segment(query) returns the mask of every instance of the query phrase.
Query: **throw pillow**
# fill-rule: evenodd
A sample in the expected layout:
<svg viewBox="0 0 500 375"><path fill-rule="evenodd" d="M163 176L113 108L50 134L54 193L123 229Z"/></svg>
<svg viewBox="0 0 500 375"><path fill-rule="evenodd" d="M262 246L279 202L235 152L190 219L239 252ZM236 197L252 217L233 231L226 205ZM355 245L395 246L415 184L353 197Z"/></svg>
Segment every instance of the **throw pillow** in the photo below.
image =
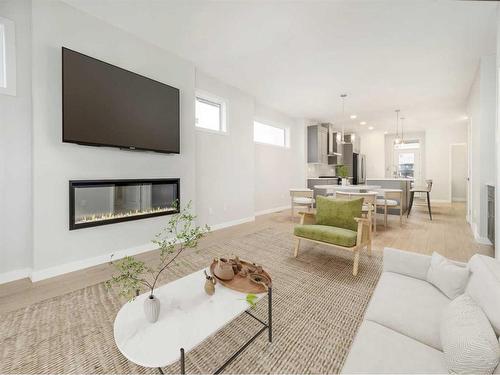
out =
<svg viewBox="0 0 500 375"><path fill-rule="evenodd" d="M452 301L444 311L441 323L441 341L443 349L445 361L448 367L450 373L486 374L490 374L494 371L500 360L500 346L492 327L486 316L482 310L469 295L464 294Z"/></svg>
<svg viewBox="0 0 500 375"><path fill-rule="evenodd" d="M332 199L320 196L318 196L316 200L316 206L317 210L316 215L316 224L337 227L354 231L357 231L358 223L353 219L356 217L361 217L363 198L352 200Z"/></svg>
<svg viewBox="0 0 500 375"><path fill-rule="evenodd" d="M453 299L464 293L465 288L469 277L469 272L468 268L459 266L450 261L436 252L433 252L429 269L427 273L427 281L435 286L445 294L448 298Z"/></svg>

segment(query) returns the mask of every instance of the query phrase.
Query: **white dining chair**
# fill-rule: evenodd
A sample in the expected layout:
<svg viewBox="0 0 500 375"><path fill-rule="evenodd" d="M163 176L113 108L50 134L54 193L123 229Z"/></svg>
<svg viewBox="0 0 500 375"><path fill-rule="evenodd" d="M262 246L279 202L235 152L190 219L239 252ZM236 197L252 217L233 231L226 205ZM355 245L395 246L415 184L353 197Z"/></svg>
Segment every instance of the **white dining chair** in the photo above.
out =
<svg viewBox="0 0 500 375"><path fill-rule="evenodd" d="M307 207L308 211L312 210L315 202L313 190L305 188L301 189L290 189L291 205L291 217L294 218L294 210L296 206L303 207Z"/></svg>
<svg viewBox="0 0 500 375"><path fill-rule="evenodd" d="M402 225L403 215L402 208L403 190L399 189L381 189L379 196L377 199L377 207L384 207L384 228L387 229L388 213L388 209L399 209L400 221L400 225Z"/></svg>

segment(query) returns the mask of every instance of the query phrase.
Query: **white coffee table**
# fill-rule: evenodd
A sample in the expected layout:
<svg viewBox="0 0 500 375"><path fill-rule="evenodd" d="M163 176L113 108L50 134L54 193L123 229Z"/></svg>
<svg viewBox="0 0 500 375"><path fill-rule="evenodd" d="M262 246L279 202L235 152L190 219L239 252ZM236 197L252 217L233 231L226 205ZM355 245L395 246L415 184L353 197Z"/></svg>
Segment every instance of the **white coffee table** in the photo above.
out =
<svg viewBox="0 0 500 375"><path fill-rule="evenodd" d="M272 342L272 289L268 289L268 319L267 323L258 318L248 311L250 307L246 299L247 294L235 291L217 283L214 296L208 296L204 290L205 274L201 270L167 284L155 290L155 295L161 300L161 309L158 321L152 324L147 321L144 314L143 304L149 293L140 294L134 301L125 304L118 313L114 323L114 335L116 344L121 353L129 360L144 367L157 368L163 373L161 368L180 360L181 373L185 373L185 354L193 349L208 337L214 334L241 314L246 313L251 316L262 325L259 331L253 336L214 372L219 373L262 333L267 329L269 342ZM257 295L259 301L265 294Z"/></svg>

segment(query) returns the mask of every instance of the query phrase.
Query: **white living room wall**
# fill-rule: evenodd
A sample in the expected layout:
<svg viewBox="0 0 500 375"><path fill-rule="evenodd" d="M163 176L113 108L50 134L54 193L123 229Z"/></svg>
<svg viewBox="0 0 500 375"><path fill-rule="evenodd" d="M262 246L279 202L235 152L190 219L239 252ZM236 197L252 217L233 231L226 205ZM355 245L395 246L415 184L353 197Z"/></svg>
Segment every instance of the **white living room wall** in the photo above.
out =
<svg viewBox="0 0 500 375"><path fill-rule="evenodd" d="M278 186L268 180L272 197L256 207L255 177L256 147L253 141L253 121L256 115L255 100L250 95L201 73L197 76L193 64L126 32L59 1L8 0L0 2L1 15L16 21L18 89L16 97L0 96L0 143L1 210L11 214L2 216L0 235L0 283L28 276L35 281L108 261L112 252L120 256L142 252L153 248L150 240L166 220L162 217L70 231L68 227L69 204L68 180L77 179L181 177L181 200L185 203L192 199L201 224L208 223L217 228L252 220L257 210L268 210L287 203L288 188L293 185L304 186L304 135L295 121L262 105L257 111L266 118L291 125L292 154L283 160L283 170L274 176L275 180L288 176L288 182ZM113 148L83 146L63 143L61 137L61 46L75 50L179 88L181 92L181 155L125 151ZM219 136L194 130L196 87L228 99L228 135ZM258 176L270 176L268 166L264 166ZM268 150L259 154L263 161Z"/></svg>
<svg viewBox="0 0 500 375"><path fill-rule="evenodd" d="M289 140L289 147L285 148L270 145L254 143L255 153L255 214L261 214L276 211L290 206L289 188L302 188L306 186L305 134L306 130L303 121L292 118L261 104L256 103L254 120L270 125L287 128Z"/></svg>
<svg viewBox="0 0 500 375"><path fill-rule="evenodd" d="M16 1L0 1L0 15L15 22L17 68L17 88L15 96L0 94L0 209L2 213L0 217L0 283L28 276L32 261L32 195L31 162L32 158L31 145L31 0L20 0Z"/></svg>
<svg viewBox="0 0 500 375"><path fill-rule="evenodd" d="M254 216L254 162L253 131L254 99L249 95L231 86L225 84L197 70L196 75L196 89L213 95L224 100L226 104L226 120L227 132L218 134L200 129L196 129L196 192L198 220L202 223L207 223L216 229L230 225L253 220Z"/></svg>
<svg viewBox="0 0 500 375"><path fill-rule="evenodd" d="M181 198L184 203L195 198L194 88L194 65L127 33L58 1L35 1L33 5L32 17L33 43L33 268L34 280L64 271L68 271L103 261L111 253L121 250L133 252L147 249L151 239L165 221L165 217L160 217L72 231L68 231L68 180L77 179L181 177ZM118 149L91 147L61 143L61 49L62 45L72 49L179 88L181 93L181 155L167 155L155 153L122 151Z"/></svg>
<svg viewBox="0 0 500 375"><path fill-rule="evenodd" d="M497 175L496 170L495 138L496 120L496 70L495 55L482 57L468 98L467 112L469 119L469 155L471 168L470 175L471 197L471 212L470 223L474 234L477 240L487 243L487 183L495 184Z"/></svg>

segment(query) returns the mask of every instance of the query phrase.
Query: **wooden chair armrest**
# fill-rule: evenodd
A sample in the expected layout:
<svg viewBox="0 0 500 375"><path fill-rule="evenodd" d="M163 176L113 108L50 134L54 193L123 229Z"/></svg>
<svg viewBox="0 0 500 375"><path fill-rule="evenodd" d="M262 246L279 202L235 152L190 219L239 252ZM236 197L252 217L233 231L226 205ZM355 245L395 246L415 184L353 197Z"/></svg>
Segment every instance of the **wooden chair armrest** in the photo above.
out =
<svg viewBox="0 0 500 375"><path fill-rule="evenodd" d="M370 222L370 220L366 218L361 218L355 217L354 220L359 223L362 222L360 223L364 223L369 224Z"/></svg>
<svg viewBox="0 0 500 375"><path fill-rule="evenodd" d="M315 213L305 212L301 211L298 213L301 217L300 222L301 225L308 224L315 224Z"/></svg>

